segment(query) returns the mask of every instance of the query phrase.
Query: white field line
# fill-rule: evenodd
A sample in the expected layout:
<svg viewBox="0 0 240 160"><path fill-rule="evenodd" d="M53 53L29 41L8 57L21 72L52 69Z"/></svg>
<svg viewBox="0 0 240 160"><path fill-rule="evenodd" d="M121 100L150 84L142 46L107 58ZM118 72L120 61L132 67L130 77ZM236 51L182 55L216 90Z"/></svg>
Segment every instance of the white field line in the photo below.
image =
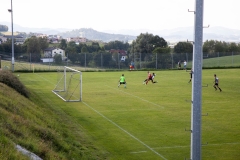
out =
<svg viewBox="0 0 240 160"><path fill-rule="evenodd" d="M162 159L167 160L167 159L153 149L137 138L121 127L111 120L105 116L89 105L87 103L83 102L81 103L83 103L88 107L94 111L108 121L124 132L134 139L136 140L143 145L156 154L162 158Z"/></svg>
<svg viewBox="0 0 240 160"><path fill-rule="evenodd" d="M202 147L213 146L229 145L239 145L240 143L238 142L234 142L236 143L225 143L213 144L209 144L209 143L205 145L206 144L202 145ZM152 149L160 149L171 148L169 149L174 148L190 148L190 145L186 146L170 146L166 147L168 146L164 147L156 147Z"/></svg>
<svg viewBox="0 0 240 160"><path fill-rule="evenodd" d="M147 152L148 151L139 151L135 152L131 152L129 153L135 154Z"/></svg>
<svg viewBox="0 0 240 160"><path fill-rule="evenodd" d="M158 111L161 109L130 109L128 110L109 110L101 111L102 113L105 112L105 113L108 112L125 112L138 111Z"/></svg>
<svg viewBox="0 0 240 160"><path fill-rule="evenodd" d="M131 96L139 99L146 102L158 107L164 109L164 107L150 101L144 99L140 97L134 95L127 92L125 92L121 90L111 87L106 85L106 86L110 88L124 93L125 94L127 94Z"/></svg>

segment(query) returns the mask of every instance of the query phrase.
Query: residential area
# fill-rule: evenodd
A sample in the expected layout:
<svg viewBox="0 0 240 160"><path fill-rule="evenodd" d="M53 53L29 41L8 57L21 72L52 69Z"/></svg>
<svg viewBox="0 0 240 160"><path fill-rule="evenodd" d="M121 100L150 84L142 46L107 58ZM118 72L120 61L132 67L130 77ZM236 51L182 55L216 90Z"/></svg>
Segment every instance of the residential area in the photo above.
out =
<svg viewBox="0 0 240 160"><path fill-rule="evenodd" d="M85 36L92 37L97 34L101 35L100 37L109 36L109 34L100 33L91 29L80 29L67 32L69 34L51 34L35 33L13 32L14 42L14 57L15 61L21 61L39 63L45 63L49 64L52 63L60 65L74 65L88 67L113 68L121 69L122 68L129 68L131 62L135 62L136 68L152 68L161 69L176 68L176 65L185 61L188 63L192 61L193 43L189 41L168 42L164 37L150 33L142 33L134 39L129 39L125 41L121 41L116 39L108 42L103 42L98 36L98 39L83 37ZM213 40L206 40L203 44L204 58L220 57L230 55L238 55L240 51L240 44L236 42L228 42ZM12 50L12 33L6 30L1 32L0 33L0 56L4 59L11 60ZM92 33L94 35L86 34L88 33ZM74 35L69 37L66 35Z"/></svg>

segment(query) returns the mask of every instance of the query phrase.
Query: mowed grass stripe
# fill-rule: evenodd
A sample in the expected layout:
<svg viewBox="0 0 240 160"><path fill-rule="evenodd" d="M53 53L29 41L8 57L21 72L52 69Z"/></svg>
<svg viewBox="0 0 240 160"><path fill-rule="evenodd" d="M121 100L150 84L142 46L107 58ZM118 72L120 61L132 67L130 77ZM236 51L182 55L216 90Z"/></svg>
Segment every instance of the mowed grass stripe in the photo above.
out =
<svg viewBox="0 0 240 160"><path fill-rule="evenodd" d="M159 107L163 109L164 107L157 104L149 101L145 99L132 94L132 93L125 92L125 91L114 88L106 85L106 86L110 88L118 91L123 92L123 93L136 98L141 100L142 101L149 103L152 105Z"/></svg>
<svg viewBox="0 0 240 160"><path fill-rule="evenodd" d="M84 104L93 110L100 115L105 119L111 123L124 132L131 137L136 140L150 150L165 160L167 159L164 157L153 149L153 148L150 147L140 140L130 133L124 129L114 122L105 116L101 113L96 110L92 107L87 104L88 103L83 102Z"/></svg>

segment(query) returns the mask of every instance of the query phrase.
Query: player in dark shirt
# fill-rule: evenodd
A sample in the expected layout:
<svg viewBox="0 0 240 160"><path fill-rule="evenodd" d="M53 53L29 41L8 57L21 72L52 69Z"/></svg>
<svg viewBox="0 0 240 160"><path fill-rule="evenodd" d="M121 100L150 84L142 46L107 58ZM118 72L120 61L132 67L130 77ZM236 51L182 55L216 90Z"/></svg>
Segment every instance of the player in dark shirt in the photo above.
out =
<svg viewBox="0 0 240 160"><path fill-rule="evenodd" d="M213 88L214 86L215 90L219 89L221 93L222 90L219 86L219 80L217 76L216 75L215 73L214 75L214 83Z"/></svg>
<svg viewBox="0 0 240 160"><path fill-rule="evenodd" d="M190 74L190 79L188 83L190 83L192 79L193 70L191 68L191 70L189 74Z"/></svg>

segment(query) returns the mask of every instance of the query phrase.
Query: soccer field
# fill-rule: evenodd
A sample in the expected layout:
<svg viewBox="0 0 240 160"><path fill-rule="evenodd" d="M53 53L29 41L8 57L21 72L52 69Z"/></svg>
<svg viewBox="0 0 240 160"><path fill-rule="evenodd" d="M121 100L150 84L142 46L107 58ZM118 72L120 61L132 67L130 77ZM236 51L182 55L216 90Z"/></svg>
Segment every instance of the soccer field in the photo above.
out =
<svg viewBox="0 0 240 160"><path fill-rule="evenodd" d="M189 72L182 70L176 70L174 71L154 71L156 74L155 80L159 82L154 84L143 85L143 81L147 76L147 71L98 72L83 72L83 91L82 102L65 102L51 92L57 83L57 73L20 73L19 79L29 88L35 92L52 107L62 110L68 114L73 120L77 122L83 131L91 137L92 143L105 152L106 152L108 159L131 159L135 160L144 159L165 159L172 160L190 158L190 139L191 133L185 130L191 130L191 98L192 84L188 82L190 77ZM202 87L202 159L206 160L219 159L217 160L225 159L232 160L239 159L240 155L240 102L238 98L240 97L240 69L228 69L222 70L203 70L202 81L204 86L208 85L208 87ZM217 91L212 87L215 73L220 80L220 86L224 92ZM122 85L118 88L118 81L122 73L124 73L127 81L127 89Z"/></svg>

